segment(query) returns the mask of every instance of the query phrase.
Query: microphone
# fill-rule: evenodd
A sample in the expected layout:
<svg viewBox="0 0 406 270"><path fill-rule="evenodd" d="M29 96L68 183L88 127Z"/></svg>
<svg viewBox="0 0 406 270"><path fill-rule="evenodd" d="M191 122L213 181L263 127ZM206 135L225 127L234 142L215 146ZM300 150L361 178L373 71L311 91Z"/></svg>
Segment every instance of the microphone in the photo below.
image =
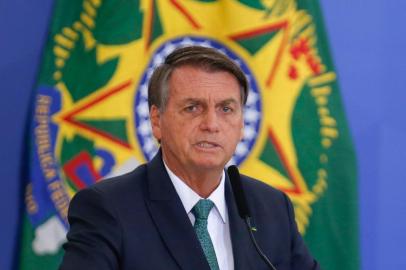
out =
<svg viewBox="0 0 406 270"><path fill-rule="evenodd" d="M277 270L263 252L256 241L253 233L254 229L251 224L251 219L250 221L251 216L246 199L246 197L243 189L239 171L236 165L232 165L228 167L227 172L230 179L231 185L234 195L237 207L240 217L244 220L248 230L251 240L260 256L264 261L269 268L273 270Z"/></svg>
<svg viewBox="0 0 406 270"><path fill-rule="evenodd" d="M234 194L237 207L239 214L242 219L250 218L251 216L246 199L246 198L242 185L238 168L234 165L232 165L228 167L227 172L229 176L232 188Z"/></svg>

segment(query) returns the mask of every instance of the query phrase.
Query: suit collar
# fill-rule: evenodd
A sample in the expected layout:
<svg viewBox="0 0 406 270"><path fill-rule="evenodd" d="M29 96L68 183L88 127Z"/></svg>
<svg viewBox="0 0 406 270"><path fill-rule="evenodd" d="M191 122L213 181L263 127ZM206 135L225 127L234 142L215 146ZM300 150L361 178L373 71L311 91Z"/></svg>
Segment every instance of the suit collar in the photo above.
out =
<svg viewBox="0 0 406 270"><path fill-rule="evenodd" d="M176 200L179 198L170 180L167 172L164 167L161 151L159 151L157 155L147 164L148 180L148 187L149 195L151 200L156 201Z"/></svg>
<svg viewBox="0 0 406 270"><path fill-rule="evenodd" d="M244 221L239 215L233 192L231 186L230 180L227 173L226 175L225 194L229 217L230 228L230 232L232 244L234 260L235 270L239 270L256 269L255 262L258 255L252 252L256 252L254 247L249 236L248 230Z"/></svg>
<svg viewBox="0 0 406 270"><path fill-rule="evenodd" d="M180 199L170 179L162 161L161 152L159 152L147 165L149 197L146 201L147 206L156 225L169 251L182 269L210 269L194 230ZM225 178L225 197L228 210L230 227L230 234L232 243L234 260L235 270L240 270L255 269L254 265L258 255L252 253L256 251L251 241L245 224L239 215L228 175L226 173Z"/></svg>
<svg viewBox="0 0 406 270"><path fill-rule="evenodd" d="M185 182L172 172L165 162L163 162L166 170L175 189L177 193L180 198L186 212L189 213L199 200L203 198L187 185ZM220 183L217 188L213 191L207 199L209 199L215 204L215 209L221 218L222 222L224 223L228 222L228 216L226 207L225 196L225 188L224 190L225 182L225 173L223 169L221 178Z"/></svg>
<svg viewBox="0 0 406 270"><path fill-rule="evenodd" d="M169 251L177 262L181 269L210 269L192 225L171 181L164 167L160 151L147 165L148 181L148 189L149 197L146 201L147 206L151 215L162 238Z"/></svg>

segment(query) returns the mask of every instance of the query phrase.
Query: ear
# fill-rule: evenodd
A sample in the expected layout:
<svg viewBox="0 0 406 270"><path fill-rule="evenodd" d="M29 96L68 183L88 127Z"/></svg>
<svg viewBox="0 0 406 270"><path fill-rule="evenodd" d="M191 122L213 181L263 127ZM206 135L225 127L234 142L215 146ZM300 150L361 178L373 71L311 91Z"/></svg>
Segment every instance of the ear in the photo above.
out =
<svg viewBox="0 0 406 270"><path fill-rule="evenodd" d="M241 117L239 121L240 121L240 135L239 137L240 141L243 139L244 135L244 111L242 110L240 117Z"/></svg>
<svg viewBox="0 0 406 270"><path fill-rule="evenodd" d="M240 134L240 140L242 140L244 136L244 119L242 122Z"/></svg>
<svg viewBox="0 0 406 270"><path fill-rule="evenodd" d="M150 109L150 118L152 130L152 132L155 138L159 141L161 140L161 136L160 117L160 112L157 106L153 105L152 105Z"/></svg>

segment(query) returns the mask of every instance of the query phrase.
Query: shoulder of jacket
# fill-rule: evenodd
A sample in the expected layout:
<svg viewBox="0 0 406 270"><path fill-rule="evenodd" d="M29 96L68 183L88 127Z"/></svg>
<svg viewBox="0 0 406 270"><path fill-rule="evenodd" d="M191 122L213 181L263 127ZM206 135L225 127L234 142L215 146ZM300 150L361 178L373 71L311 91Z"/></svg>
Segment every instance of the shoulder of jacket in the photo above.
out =
<svg viewBox="0 0 406 270"><path fill-rule="evenodd" d="M285 200L285 194L281 191L264 182L254 178L245 175L241 175L241 178L242 184L247 196L253 197L257 197L258 196L262 198L266 198L268 197L271 199Z"/></svg>

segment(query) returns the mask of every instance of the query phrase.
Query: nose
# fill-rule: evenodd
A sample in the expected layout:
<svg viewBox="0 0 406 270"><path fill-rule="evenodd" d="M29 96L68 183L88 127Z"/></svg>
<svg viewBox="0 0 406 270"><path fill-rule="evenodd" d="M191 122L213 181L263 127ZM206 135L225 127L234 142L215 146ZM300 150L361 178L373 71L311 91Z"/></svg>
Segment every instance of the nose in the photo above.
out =
<svg viewBox="0 0 406 270"><path fill-rule="evenodd" d="M209 108L211 109L207 109L205 113L202 115L202 119L200 124L200 128L205 131L212 132L218 132L219 130L219 121L217 113L215 109L213 108Z"/></svg>

